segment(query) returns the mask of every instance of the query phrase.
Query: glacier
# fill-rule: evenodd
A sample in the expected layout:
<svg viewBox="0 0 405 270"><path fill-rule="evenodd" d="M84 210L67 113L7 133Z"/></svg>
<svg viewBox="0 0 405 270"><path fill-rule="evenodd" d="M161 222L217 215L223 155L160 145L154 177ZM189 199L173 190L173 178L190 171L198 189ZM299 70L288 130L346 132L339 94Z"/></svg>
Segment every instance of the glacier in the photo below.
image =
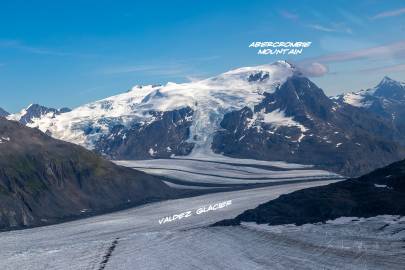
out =
<svg viewBox="0 0 405 270"><path fill-rule="evenodd" d="M233 217L246 210L286 193L299 189L328 184L334 181L299 183L239 191L210 194L196 197L149 204L118 212L50 226L0 233L0 269L6 270L25 269L35 270L50 269L113 269L117 270L138 269L303 269L405 269L405 252L403 248L405 237L405 221L403 217L391 216L380 216L366 219L353 217L342 218L322 224L289 225L271 226L248 223L233 227L207 227L211 224L220 220ZM232 199L232 204L227 207L201 215L195 215L181 220L160 225L158 220L169 215L197 209L203 206Z"/></svg>
<svg viewBox="0 0 405 270"><path fill-rule="evenodd" d="M258 184L279 183L291 181L308 181L332 179L340 180L344 179L340 175L323 170L315 169L310 165L305 165L275 161L264 161L249 159L239 159L227 157L217 154L205 152L201 152L184 157L178 157L170 159L128 160L118 160L114 162L120 165L143 171L149 174L163 176L170 182L170 179L182 181L180 183L176 182L171 187L184 188L180 185L184 185L190 188L193 186L199 188L203 185L208 184L212 187L217 187L237 185L251 185Z"/></svg>

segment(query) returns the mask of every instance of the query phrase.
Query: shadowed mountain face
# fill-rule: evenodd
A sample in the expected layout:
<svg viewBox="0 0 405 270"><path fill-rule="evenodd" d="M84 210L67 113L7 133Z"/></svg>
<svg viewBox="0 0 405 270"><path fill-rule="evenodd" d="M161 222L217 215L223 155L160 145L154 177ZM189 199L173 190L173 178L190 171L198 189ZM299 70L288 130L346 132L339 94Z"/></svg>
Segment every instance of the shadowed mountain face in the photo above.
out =
<svg viewBox="0 0 405 270"><path fill-rule="evenodd" d="M9 115L9 113L3 109L1 107L0 110L0 117L4 117Z"/></svg>
<svg viewBox="0 0 405 270"><path fill-rule="evenodd" d="M175 196L176 192L171 189L158 178L131 169L118 166L79 146L54 139L35 129L28 128L17 122L6 120L0 117L0 229L6 229L47 224L86 214L91 214L152 201L166 199Z"/></svg>
<svg viewBox="0 0 405 270"><path fill-rule="evenodd" d="M377 115L368 113L362 109L344 103L340 104L325 96L322 90L306 78L295 76L290 78L278 89L273 93L265 93L266 98L252 109L246 108L226 114L221 124L222 130L217 133L214 139L213 148L215 152L222 153L229 156L270 160L280 160L298 163L311 164L349 176L357 176L401 159L405 156L405 151L398 138L405 137L396 128L391 121Z"/></svg>
<svg viewBox="0 0 405 270"><path fill-rule="evenodd" d="M246 211L234 219L222 221L215 225L236 225L242 222L255 222L261 224L279 225L282 224L295 224L299 225L309 223L322 222L344 216L349 217L370 217L380 215L405 215L405 160L397 162L356 179L352 179L320 187L316 187L302 190L281 196L277 199L258 206L257 208Z"/></svg>

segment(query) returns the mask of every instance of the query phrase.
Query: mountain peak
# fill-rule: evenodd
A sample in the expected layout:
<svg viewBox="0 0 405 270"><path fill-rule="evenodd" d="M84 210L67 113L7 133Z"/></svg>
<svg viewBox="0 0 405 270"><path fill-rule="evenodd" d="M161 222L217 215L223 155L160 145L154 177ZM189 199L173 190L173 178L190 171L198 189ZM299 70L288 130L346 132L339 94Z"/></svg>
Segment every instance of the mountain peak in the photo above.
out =
<svg viewBox="0 0 405 270"><path fill-rule="evenodd" d="M383 78L377 86L378 87L385 86L389 85L387 86L397 86L395 85L401 86L401 83L387 76L384 76Z"/></svg>
<svg viewBox="0 0 405 270"><path fill-rule="evenodd" d="M256 72L273 72L278 69L281 70L292 70L294 69L293 65L284 60L280 60L270 64L258 65L259 66L244 67L233 69L224 73L220 75L235 75L239 74L239 75L255 73Z"/></svg>
<svg viewBox="0 0 405 270"><path fill-rule="evenodd" d="M71 110L68 108L62 108L58 110L59 109L50 108L37 104L33 103L35 104L31 104L24 109L23 109L18 113L7 115L7 118L10 120L18 121L24 124L28 124L33 122L33 119L37 118L41 118L41 117L50 113L54 116L63 113L68 112Z"/></svg>
<svg viewBox="0 0 405 270"><path fill-rule="evenodd" d="M385 98L395 100L403 100L405 97L405 84L398 81L392 79L387 76L385 76L379 84L369 93L373 95L373 96Z"/></svg>
<svg viewBox="0 0 405 270"><path fill-rule="evenodd" d="M9 115L9 113L3 109L1 107L0 109L0 116L1 116L5 117Z"/></svg>

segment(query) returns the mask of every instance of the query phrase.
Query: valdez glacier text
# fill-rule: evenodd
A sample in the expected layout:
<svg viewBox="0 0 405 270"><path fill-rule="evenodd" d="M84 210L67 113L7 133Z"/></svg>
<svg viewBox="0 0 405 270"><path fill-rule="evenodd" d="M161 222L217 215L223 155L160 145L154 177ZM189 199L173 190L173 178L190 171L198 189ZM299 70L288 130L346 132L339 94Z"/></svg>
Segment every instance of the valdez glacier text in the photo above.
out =
<svg viewBox="0 0 405 270"><path fill-rule="evenodd" d="M177 214L176 214L159 219L159 224L164 224L168 222L171 222L192 216L194 214L199 215L212 211L214 211L219 209L224 208L232 204L232 200L222 202L208 205L209 206L204 206L197 209L193 212L194 211L188 211Z"/></svg>

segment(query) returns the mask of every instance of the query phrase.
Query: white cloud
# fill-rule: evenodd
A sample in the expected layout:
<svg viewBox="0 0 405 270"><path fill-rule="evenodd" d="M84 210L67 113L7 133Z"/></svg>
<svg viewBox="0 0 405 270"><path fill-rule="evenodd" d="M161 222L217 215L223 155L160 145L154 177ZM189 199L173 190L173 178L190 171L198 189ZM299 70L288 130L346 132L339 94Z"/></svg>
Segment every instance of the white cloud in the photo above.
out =
<svg viewBox="0 0 405 270"><path fill-rule="evenodd" d="M339 62L351 61L355 60L366 59L383 59L391 57L397 59L405 58L405 40L395 42L379 46L355 50L336 53L321 56L306 60L306 62L318 62L322 63Z"/></svg>
<svg viewBox="0 0 405 270"><path fill-rule="evenodd" d="M296 65L299 70L304 76L311 77L319 77L323 76L328 73L328 67L325 65L318 62L311 62L313 63L305 64L299 64L301 63L296 64Z"/></svg>
<svg viewBox="0 0 405 270"><path fill-rule="evenodd" d="M341 23L335 23L330 26L326 26L318 24L309 24L308 27L315 30L325 32L330 32L343 33L352 34L352 29L348 27Z"/></svg>
<svg viewBox="0 0 405 270"><path fill-rule="evenodd" d="M130 73L140 73L156 75L165 76L180 76L182 77L195 76L201 73L195 71L196 65L206 62L218 59L218 56L206 56L204 57L198 57L186 59L171 61L161 61L160 63L146 64L135 65L121 66L109 67L98 71L98 72L106 75L110 75Z"/></svg>
<svg viewBox="0 0 405 270"><path fill-rule="evenodd" d="M102 74L109 75L121 74L130 73L144 73L156 75L167 76L185 75L188 69L187 66L179 64L165 64L161 64L151 65L144 65L124 66L120 66L107 68L101 71Z"/></svg>
<svg viewBox="0 0 405 270"><path fill-rule="evenodd" d="M10 48L34 54L46 55L61 56L95 56L93 55L76 53L59 51L49 49L45 48L36 47L27 45L17 40L0 40L0 47L6 48Z"/></svg>
<svg viewBox="0 0 405 270"><path fill-rule="evenodd" d="M331 28L327 27L317 24L310 24L312 25L308 25L308 27L313 29L325 32L336 32L336 30Z"/></svg>
<svg viewBox="0 0 405 270"><path fill-rule="evenodd" d="M380 67L370 68L360 70L360 72L366 73L373 72L379 72L387 74L388 73L392 72L396 72L405 71L405 64L397 64L393 65Z"/></svg>
<svg viewBox="0 0 405 270"><path fill-rule="evenodd" d="M296 14L286 10L280 10L279 13L281 16L289 20L298 20L299 18L300 17Z"/></svg>
<svg viewBox="0 0 405 270"><path fill-rule="evenodd" d="M394 17L399 16L405 14L405 8L399 8L401 9L392 10L379 13L372 17L372 19L380 19L390 17Z"/></svg>

